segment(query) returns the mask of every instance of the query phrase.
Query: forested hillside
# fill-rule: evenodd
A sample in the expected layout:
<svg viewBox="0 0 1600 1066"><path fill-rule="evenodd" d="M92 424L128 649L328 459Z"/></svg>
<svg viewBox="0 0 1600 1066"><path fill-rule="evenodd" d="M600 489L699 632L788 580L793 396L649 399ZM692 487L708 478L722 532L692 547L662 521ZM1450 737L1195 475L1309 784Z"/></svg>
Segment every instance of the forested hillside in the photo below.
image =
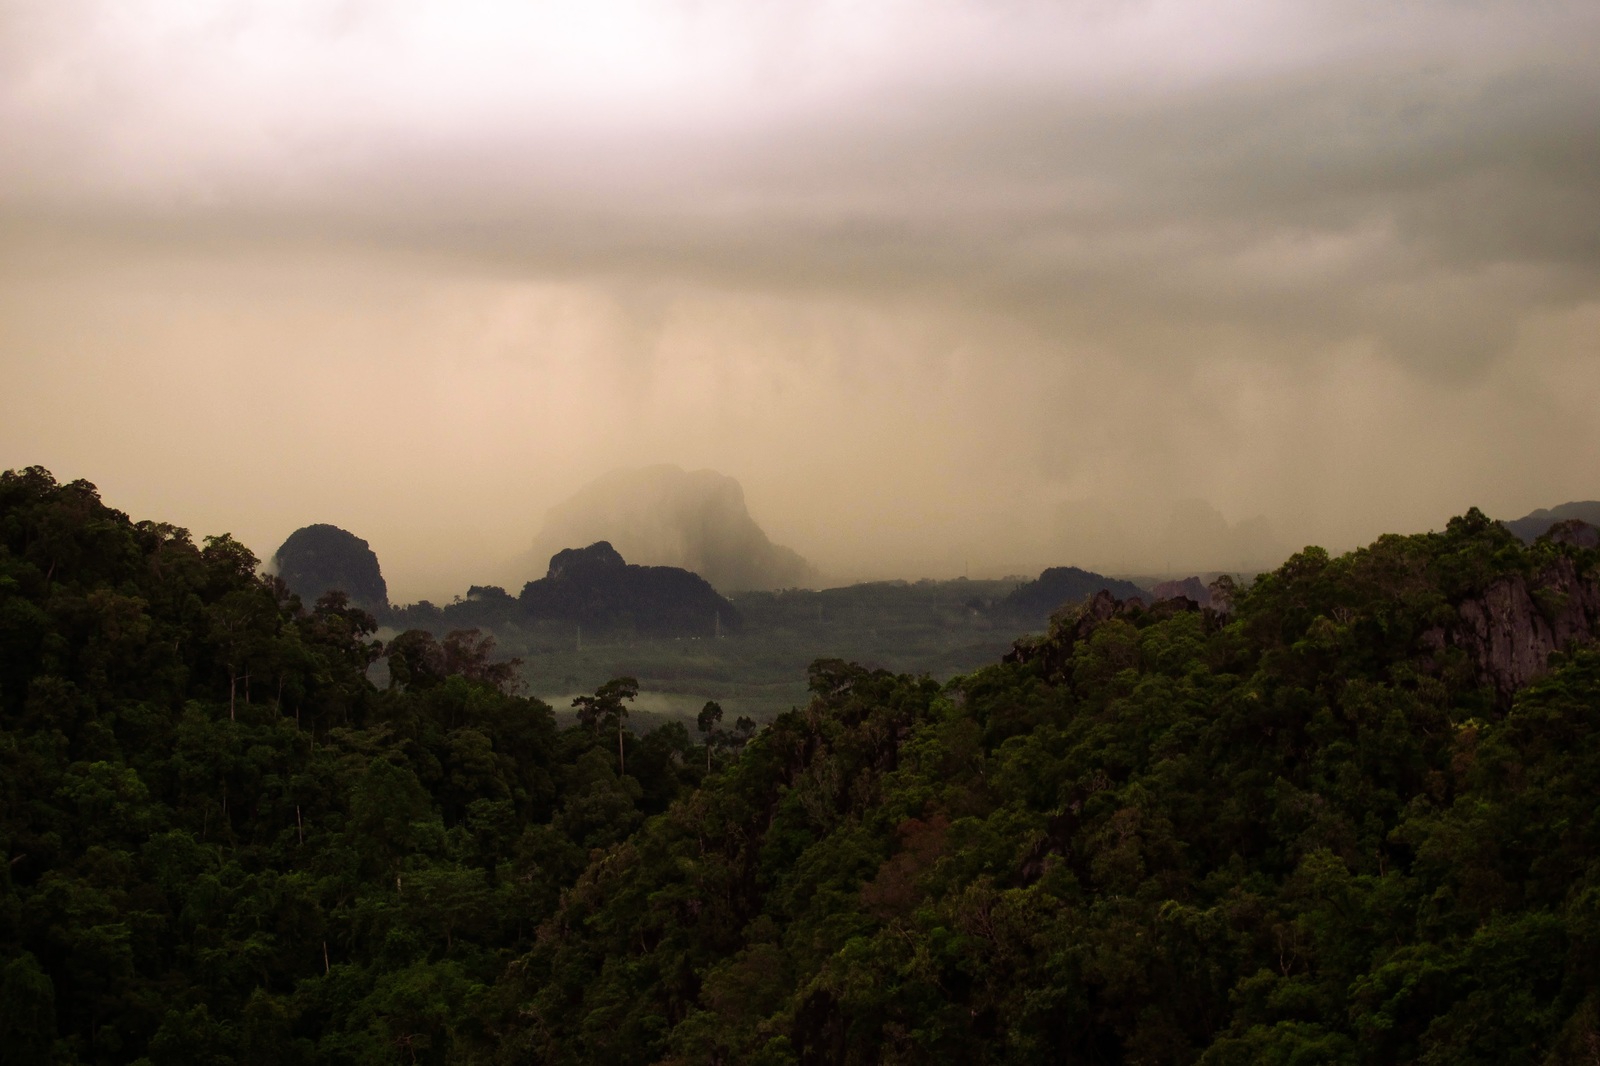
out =
<svg viewBox="0 0 1600 1066"><path fill-rule="evenodd" d="M379 648L370 618L333 597L306 609L234 542L127 519L82 483L61 486L37 469L0 476L0 839L9 859L0 886L0 1052L6 1062L539 1063L1561 1063L1594 1061L1600 1045L1600 653L1585 647L1600 621L1600 554L1571 541L1527 545L1474 511L1435 534L1388 538L1338 559L1311 548L1246 588L1217 587L1218 611L1174 599L1143 607L1103 596L1059 615L1048 634L947 685L827 659L811 668L812 701L757 732L716 730L710 758L680 726L637 737L626 730L626 680L601 688L561 730L546 706L511 693L513 672L478 635L406 633ZM381 691L366 674L381 655L390 669Z"/></svg>
<svg viewBox="0 0 1600 1066"><path fill-rule="evenodd" d="M546 1062L985 1063L1556 1063L1593 1061L1600 1038L1600 654L1575 650L1529 687L1503 692L1512 662L1496 655L1500 636L1524 646L1564 623L1597 621L1596 554L1546 542L1529 549L1474 511L1441 534L1389 538L1337 560L1310 549L1233 597L1227 617L1172 600L1145 611L1101 599L1000 663L944 687L829 662L817 665L812 706L774 722L731 769L589 867L514 976L532 1013L521 1053ZM1521 595L1542 606L1525 632L1503 629Z"/></svg>
<svg viewBox="0 0 1600 1066"><path fill-rule="evenodd" d="M0 1062L19 1063L430 1062L487 1054L507 1037L518 1011L496 987L596 849L616 844L696 780L705 765L680 725L637 738L620 728L627 705L617 692L580 726L558 731L549 707L511 694L514 666L492 662L492 644L469 632L436 640L418 631L378 646L372 617L334 595L307 609L278 580L255 577L256 559L226 536L195 545L183 529L140 521L103 506L90 484L57 485L42 469L0 475L0 845ZM366 672L381 654L388 656L389 687L375 689ZM627 775L617 774L621 739Z"/></svg>

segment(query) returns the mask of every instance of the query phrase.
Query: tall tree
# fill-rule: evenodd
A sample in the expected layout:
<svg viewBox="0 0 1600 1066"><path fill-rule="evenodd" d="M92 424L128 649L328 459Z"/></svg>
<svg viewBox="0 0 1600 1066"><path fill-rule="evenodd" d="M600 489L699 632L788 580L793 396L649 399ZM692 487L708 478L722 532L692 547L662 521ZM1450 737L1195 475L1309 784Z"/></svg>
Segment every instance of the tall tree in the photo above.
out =
<svg viewBox="0 0 1600 1066"><path fill-rule="evenodd" d="M572 704L577 709L580 722L592 727L597 735L601 728L615 728L617 740L618 762L618 773L621 777L625 772L624 734L628 710L624 703L632 700L638 695L638 683L635 678L626 676L613 679L601 685L592 696L575 697Z"/></svg>
<svg viewBox="0 0 1600 1066"><path fill-rule="evenodd" d="M705 743L707 771L711 770L713 750L722 734L719 726L724 714L720 704L715 701L708 701L697 716L698 730L706 734Z"/></svg>

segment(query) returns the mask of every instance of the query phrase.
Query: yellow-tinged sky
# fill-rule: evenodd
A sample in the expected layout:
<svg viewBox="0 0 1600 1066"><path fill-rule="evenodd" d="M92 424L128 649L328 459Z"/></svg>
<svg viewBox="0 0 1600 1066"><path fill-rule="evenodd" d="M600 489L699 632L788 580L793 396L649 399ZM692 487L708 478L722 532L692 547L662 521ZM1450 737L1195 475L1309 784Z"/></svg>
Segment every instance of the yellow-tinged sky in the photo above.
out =
<svg viewBox="0 0 1600 1066"><path fill-rule="evenodd" d="M1600 493L1600 5L1588 2L1053 3L1031 2L44 2L0 1L0 468L38 463L93 482L125 511L238 535L265 556L297 525L333 521L372 541L398 600L447 597L527 547L545 509L608 468L666 462L732 473L767 530L839 578L1001 573L1060 563L1129 569L1208 565L1182 518L1203 498L1231 524L1265 514L1274 544L1350 546L1384 531L1431 528L1473 503L1503 516Z"/></svg>

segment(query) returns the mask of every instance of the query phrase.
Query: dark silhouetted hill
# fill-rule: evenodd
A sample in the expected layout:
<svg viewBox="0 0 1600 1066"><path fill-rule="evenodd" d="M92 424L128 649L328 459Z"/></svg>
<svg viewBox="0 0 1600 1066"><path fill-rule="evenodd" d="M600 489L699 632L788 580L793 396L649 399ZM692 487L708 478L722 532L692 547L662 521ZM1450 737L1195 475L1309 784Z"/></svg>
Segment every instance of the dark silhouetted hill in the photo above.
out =
<svg viewBox="0 0 1600 1066"><path fill-rule="evenodd" d="M642 634L707 637L740 628L738 610L699 575L678 567L629 565L610 543L601 541L580 549L565 549L552 556L545 578L526 583L518 600L525 616L537 620L568 620L597 631L628 629Z"/></svg>
<svg viewBox="0 0 1600 1066"><path fill-rule="evenodd" d="M1151 599L1149 592L1129 582L1111 578L1075 567L1049 567L1035 580L1018 586L1000 605L1001 610L1019 616L1045 617L1065 605L1082 601L1103 590L1120 599L1134 598Z"/></svg>
<svg viewBox="0 0 1600 1066"><path fill-rule="evenodd" d="M1531 543L1549 531L1551 527L1561 522L1575 519L1591 526L1600 526L1600 501L1580 501L1565 503L1551 509L1538 509L1518 519L1501 523L1525 543Z"/></svg>
<svg viewBox="0 0 1600 1066"><path fill-rule="evenodd" d="M377 558L366 540L331 524L314 524L295 530L273 556L270 567L308 606L329 590L339 590L345 592L352 603L371 611L382 611L388 608L387 587Z"/></svg>
<svg viewBox="0 0 1600 1066"><path fill-rule="evenodd" d="M546 522L530 553L518 561L516 579L524 579L560 548L606 540L622 554L642 564L678 567L696 572L722 592L816 586L818 572L796 552L773 543L749 514L741 485L735 479L709 469L688 472L671 464L615 471L596 480L548 512Z"/></svg>
<svg viewBox="0 0 1600 1066"><path fill-rule="evenodd" d="M1182 597L1189 599L1203 607L1212 606L1212 594L1206 584L1196 575L1185 579L1167 581L1154 585L1151 589L1151 595L1158 601Z"/></svg>

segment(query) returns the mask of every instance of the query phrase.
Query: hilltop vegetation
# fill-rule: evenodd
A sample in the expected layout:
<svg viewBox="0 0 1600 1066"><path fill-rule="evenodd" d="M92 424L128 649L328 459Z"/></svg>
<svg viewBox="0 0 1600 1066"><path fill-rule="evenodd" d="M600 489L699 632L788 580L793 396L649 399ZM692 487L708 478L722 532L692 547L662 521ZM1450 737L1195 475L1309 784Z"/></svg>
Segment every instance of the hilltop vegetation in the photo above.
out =
<svg viewBox="0 0 1600 1066"><path fill-rule="evenodd" d="M1106 595L1058 615L1048 632L947 683L824 658L810 668L810 701L758 731L704 714L709 753L680 725L634 736L626 718L629 678L599 688L564 729L546 705L513 692L515 673L481 634L407 632L379 647L372 618L336 595L307 608L235 542L126 518L82 482L62 486L38 469L0 476L0 888L0 1054L6 1062L514 1063L1528 1063L1584 1062L1600 1044L1600 652L1600 553L1566 539L1523 543L1474 511L1435 534L1388 538L1337 559L1310 548L1246 588L1217 588L1226 614L1177 600L1137 606ZM367 675L381 657L389 671L381 690Z"/></svg>

